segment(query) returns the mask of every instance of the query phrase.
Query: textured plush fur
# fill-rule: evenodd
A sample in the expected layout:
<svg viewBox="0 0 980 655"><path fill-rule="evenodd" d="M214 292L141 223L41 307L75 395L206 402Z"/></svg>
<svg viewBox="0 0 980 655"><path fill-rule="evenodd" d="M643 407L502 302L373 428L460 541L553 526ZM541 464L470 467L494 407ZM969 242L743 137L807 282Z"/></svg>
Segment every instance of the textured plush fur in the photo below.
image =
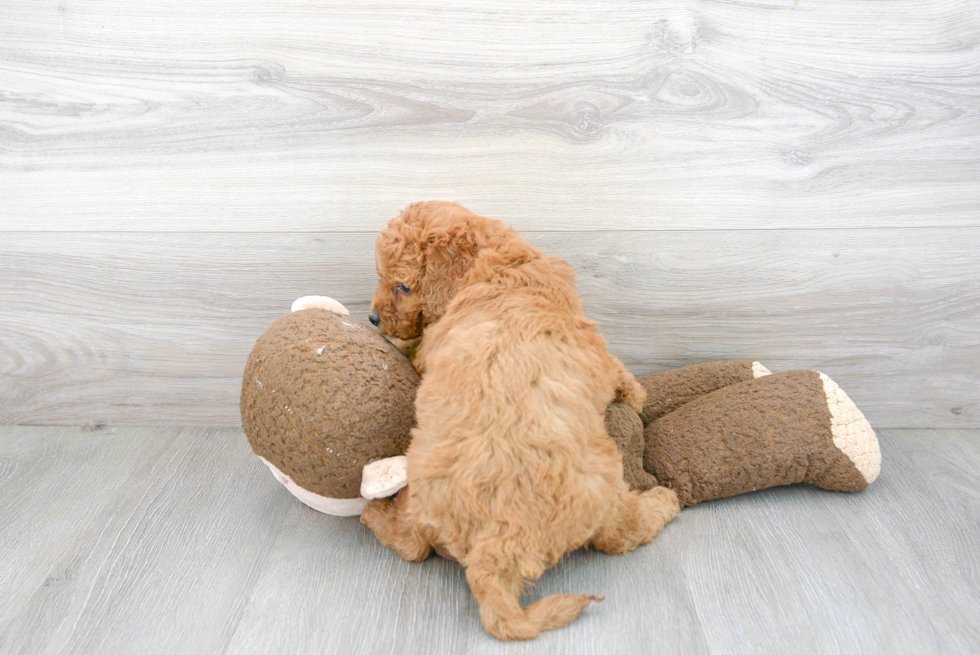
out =
<svg viewBox="0 0 980 655"><path fill-rule="evenodd" d="M660 486L643 493L630 492L625 482L620 454L604 428L604 410L615 399L641 410L646 392L607 349L593 322L585 317L574 286L575 274L564 260L542 255L501 222L476 215L456 203L428 202L410 205L381 232L376 245L377 271L381 280L372 302L383 334L406 340L424 334L415 362L424 373L416 401L416 424L408 452L408 486L393 500L371 501L362 518L382 542L409 560L423 560L433 549L462 563L486 630L500 639L528 639L573 621L597 597L586 594L554 594L521 608L521 590L570 551L588 544L607 553L624 553L652 539L679 509L675 493Z"/></svg>

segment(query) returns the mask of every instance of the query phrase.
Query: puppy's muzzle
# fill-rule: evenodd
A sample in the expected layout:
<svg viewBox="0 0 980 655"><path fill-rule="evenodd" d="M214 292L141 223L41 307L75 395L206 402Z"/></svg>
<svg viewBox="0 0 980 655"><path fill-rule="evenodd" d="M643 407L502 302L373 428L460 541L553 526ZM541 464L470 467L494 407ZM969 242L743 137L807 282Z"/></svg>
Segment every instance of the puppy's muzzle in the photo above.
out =
<svg viewBox="0 0 980 655"><path fill-rule="evenodd" d="M378 326L380 322L380 318L379 313L377 309L372 308L369 315L369 320L373 325Z"/></svg>

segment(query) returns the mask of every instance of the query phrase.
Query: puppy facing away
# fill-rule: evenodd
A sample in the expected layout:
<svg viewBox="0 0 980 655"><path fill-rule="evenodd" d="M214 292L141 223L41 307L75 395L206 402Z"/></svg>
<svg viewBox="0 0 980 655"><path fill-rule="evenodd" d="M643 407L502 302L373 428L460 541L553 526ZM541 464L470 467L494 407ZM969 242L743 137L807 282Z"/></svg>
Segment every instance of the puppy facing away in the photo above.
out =
<svg viewBox="0 0 980 655"><path fill-rule="evenodd" d="M372 300L371 320L386 336L407 340L424 335L415 360L423 375L416 399L416 423L408 452L408 486L392 500L372 500L361 518L382 543L412 562L427 558L433 549L462 563L486 630L502 640L535 638L541 631L562 627L576 618L597 597L586 594L553 594L522 608L518 602L523 588L570 551L588 545L608 553L625 553L651 540L680 509L674 492L660 486L643 493L631 492L624 481L620 453L604 428L604 410L615 399L640 411L646 394L620 361L608 353L594 323L584 316L573 272L564 260L545 256L499 221L478 216L456 203L426 202L409 206L383 229L376 242L376 266L381 280Z"/></svg>

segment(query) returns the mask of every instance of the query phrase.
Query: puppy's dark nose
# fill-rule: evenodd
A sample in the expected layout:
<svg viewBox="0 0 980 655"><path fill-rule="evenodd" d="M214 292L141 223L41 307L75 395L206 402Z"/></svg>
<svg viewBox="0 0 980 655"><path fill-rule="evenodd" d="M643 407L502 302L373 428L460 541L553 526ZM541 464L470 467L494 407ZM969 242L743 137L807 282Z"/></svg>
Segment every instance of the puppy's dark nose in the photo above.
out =
<svg viewBox="0 0 980 655"><path fill-rule="evenodd" d="M369 315L369 319L372 324L378 326L380 322L380 318L379 314L377 310L372 308L372 309Z"/></svg>

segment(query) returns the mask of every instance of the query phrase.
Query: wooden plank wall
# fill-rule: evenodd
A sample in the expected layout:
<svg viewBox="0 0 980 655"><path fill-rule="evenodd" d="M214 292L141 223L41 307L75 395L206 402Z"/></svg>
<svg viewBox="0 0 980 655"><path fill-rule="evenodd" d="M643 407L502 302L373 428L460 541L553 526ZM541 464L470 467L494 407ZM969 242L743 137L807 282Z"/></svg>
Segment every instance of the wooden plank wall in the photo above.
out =
<svg viewBox="0 0 980 655"><path fill-rule="evenodd" d="M544 3L405 1L215 0L199 3L5 0L0 6L0 424L238 425L239 377L253 340L301 294L332 294L363 316L374 284L372 246L375 232L404 205L420 199L452 199L517 226L535 245L574 264L589 314L599 320L614 352L637 374L712 359L754 358L776 370L818 367L842 384L877 427L969 427L980 423L980 7L974 0L715 0L616 0Z"/></svg>

